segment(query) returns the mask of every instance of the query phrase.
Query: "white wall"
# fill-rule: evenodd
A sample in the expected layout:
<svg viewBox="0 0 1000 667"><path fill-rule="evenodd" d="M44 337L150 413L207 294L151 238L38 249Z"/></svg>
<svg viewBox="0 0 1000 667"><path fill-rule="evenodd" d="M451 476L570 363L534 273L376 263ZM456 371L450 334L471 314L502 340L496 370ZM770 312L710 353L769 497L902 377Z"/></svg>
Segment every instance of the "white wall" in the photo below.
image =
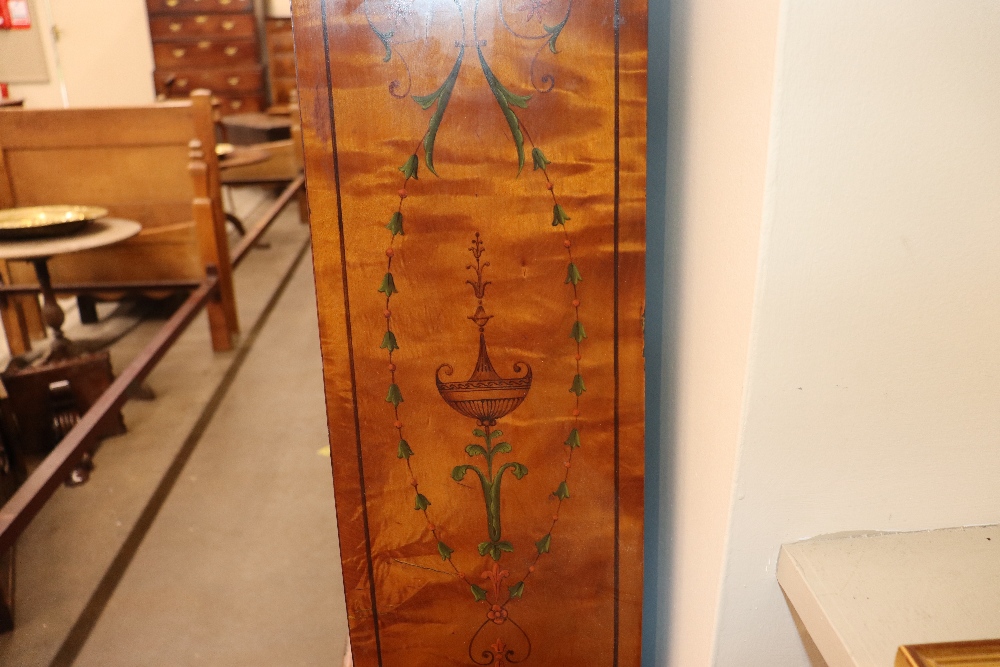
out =
<svg viewBox="0 0 1000 667"><path fill-rule="evenodd" d="M1000 167L1000 4L992 0L786 0L776 88L767 196L742 425L714 661L717 666L806 665L808 661L774 576L779 544L844 529L908 530L1000 522ZM680 448L702 453L703 462L730 455L728 448L703 437ZM677 667L707 664L703 661L674 661ZM718 178L721 193L728 179Z"/></svg>
<svg viewBox="0 0 1000 667"><path fill-rule="evenodd" d="M665 274L668 321L664 322L664 372L670 387L664 387L660 443L669 450L661 456L659 515L670 528L661 533L657 615L670 625L658 628L655 656L647 655L648 664L696 667L710 664L722 570L735 459L740 427L764 194L778 18L778 0L673 1L671 9L667 110L666 207L667 241ZM667 38L654 32L651 40Z"/></svg>
<svg viewBox="0 0 1000 667"><path fill-rule="evenodd" d="M50 0L52 19L59 29L60 36L57 47L67 90L69 105L75 107L143 105L154 101L152 50L144 0L103 0L99 2L82 2L78 0ZM43 0L37 0L33 19L42 26L51 80L46 84L11 85L11 96L25 98L27 107L40 108L62 107L62 101L50 35L51 25Z"/></svg>

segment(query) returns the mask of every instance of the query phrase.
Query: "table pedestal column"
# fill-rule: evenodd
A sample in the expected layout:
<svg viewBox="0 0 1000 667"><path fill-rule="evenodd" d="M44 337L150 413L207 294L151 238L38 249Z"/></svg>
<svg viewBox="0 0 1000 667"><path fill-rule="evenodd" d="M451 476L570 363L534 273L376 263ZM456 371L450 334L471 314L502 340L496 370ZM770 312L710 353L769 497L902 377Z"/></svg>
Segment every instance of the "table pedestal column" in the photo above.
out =
<svg viewBox="0 0 1000 667"><path fill-rule="evenodd" d="M47 264L48 258L44 257L31 260L42 291L43 298L42 313L45 323L52 330L53 341L49 350L45 357L46 362L72 357L71 345L61 329L65 319L65 315L58 303L53 289Z"/></svg>

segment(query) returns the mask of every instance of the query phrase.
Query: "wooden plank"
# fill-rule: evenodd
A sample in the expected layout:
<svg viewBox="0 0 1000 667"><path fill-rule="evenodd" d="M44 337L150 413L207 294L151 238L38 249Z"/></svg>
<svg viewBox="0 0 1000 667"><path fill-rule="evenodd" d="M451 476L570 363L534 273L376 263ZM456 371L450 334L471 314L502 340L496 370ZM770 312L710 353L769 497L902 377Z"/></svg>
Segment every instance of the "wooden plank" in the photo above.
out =
<svg viewBox="0 0 1000 667"><path fill-rule="evenodd" d="M239 321L232 278L232 263L230 258L225 216L221 193L221 177L218 157L216 151L214 114L209 91L199 90L193 92L191 98L200 153L200 162L204 167L204 172L192 168L193 162L189 164L189 172L195 196L193 211L203 264L217 266L220 298L218 304L229 332L229 340L239 333ZM218 346L222 335L215 329L216 307L211 304L208 310L210 319L213 324L213 338L216 351L230 348ZM211 218L202 206L202 200L207 198L210 203Z"/></svg>
<svg viewBox="0 0 1000 667"><path fill-rule="evenodd" d="M55 148L9 149L6 154L14 196L18 206L28 206L70 202L111 208L117 203L149 201L190 203L193 194L186 169L187 147L186 143L168 146L140 147L116 145L80 148L69 147ZM191 219L189 213L182 219Z"/></svg>
<svg viewBox="0 0 1000 667"><path fill-rule="evenodd" d="M128 108L130 123L121 123L123 108L76 109L73 114L66 114L62 109L0 109L0 144L5 150L76 147L81 148L119 145L144 146L148 147L185 144L192 138L192 121L190 113L191 101L167 101L153 106Z"/></svg>
<svg viewBox="0 0 1000 667"><path fill-rule="evenodd" d="M0 551L11 548L21 533L86 453L90 452L96 444L93 440L93 430L105 416L120 409L127 400L127 392L130 387L143 381L162 358L174 341L179 337L207 303L214 298L217 284L216 278L210 275L171 317L142 351L126 368L110 387L26 480L10 500L0 508Z"/></svg>
<svg viewBox="0 0 1000 667"><path fill-rule="evenodd" d="M192 280L167 280L155 281L142 281L115 283L82 283L58 284L53 286L54 292L64 294L74 294L113 291L173 291L197 288L202 283ZM41 287L36 285L0 285L0 294L8 295L29 294L41 294Z"/></svg>
<svg viewBox="0 0 1000 667"><path fill-rule="evenodd" d="M12 176L7 166L5 152L1 144L0 146L0 208L9 208L14 206L14 199L11 180Z"/></svg>

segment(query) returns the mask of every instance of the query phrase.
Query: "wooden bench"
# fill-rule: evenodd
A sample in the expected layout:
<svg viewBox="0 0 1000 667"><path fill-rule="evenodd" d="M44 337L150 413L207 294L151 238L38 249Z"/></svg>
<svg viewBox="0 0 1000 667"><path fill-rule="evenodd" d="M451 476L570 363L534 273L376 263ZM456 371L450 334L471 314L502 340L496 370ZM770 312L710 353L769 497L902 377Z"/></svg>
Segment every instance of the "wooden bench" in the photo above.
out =
<svg viewBox="0 0 1000 667"><path fill-rule="evenodd" d="M207 305L214 350L229 350L238 326L215 146L215 132L209 91L195 91L190 99L141 107L123 108L0 111L0 208L53 204L82 204L106 207L112 216L138 221L144 228L136 238L111 247L53 258L49 264L55 286L76 284L107 288L105 294L119 294L139 286L146 292L168 291L172 282L201 282L209 272L218 274L218 297ZM9 296L0 300L0 314L12 355L28 351L38 303L35 297ZM0 275L8 285L30 285L36 282L29 266L17 262L0 264Z"/></svg>

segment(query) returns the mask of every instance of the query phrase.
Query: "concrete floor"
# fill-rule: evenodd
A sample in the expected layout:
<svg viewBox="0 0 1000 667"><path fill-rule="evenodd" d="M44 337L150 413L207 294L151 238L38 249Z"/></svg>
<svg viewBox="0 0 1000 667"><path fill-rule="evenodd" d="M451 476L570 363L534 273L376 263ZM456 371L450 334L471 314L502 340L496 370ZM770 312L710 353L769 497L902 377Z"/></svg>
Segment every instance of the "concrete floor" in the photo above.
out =
<svg viewBox="0 0 1000 667"><path fill-rule="evenodd" d="M22 536L17 549L16 630L0 638L0 665L169 666L196 665L229 666L338 664L347 634L329 459L308 234L290 205L264 238L269 247L254 249L234 275L243 333L238 348L226 354L212 354L204 315L193 323L147 380L156 400L130 402L123 410L129 433L105 441L95 457L96 469L87 485L59 490ZM70 338L101 337L118 326L132 329L110 349L116 369L121 369L153 335L163 320L140 320L126 310L109 305L100 311L116 313L97 326L69 325ZM236 205L260 210L260 194L241 196Z"/></svg>

